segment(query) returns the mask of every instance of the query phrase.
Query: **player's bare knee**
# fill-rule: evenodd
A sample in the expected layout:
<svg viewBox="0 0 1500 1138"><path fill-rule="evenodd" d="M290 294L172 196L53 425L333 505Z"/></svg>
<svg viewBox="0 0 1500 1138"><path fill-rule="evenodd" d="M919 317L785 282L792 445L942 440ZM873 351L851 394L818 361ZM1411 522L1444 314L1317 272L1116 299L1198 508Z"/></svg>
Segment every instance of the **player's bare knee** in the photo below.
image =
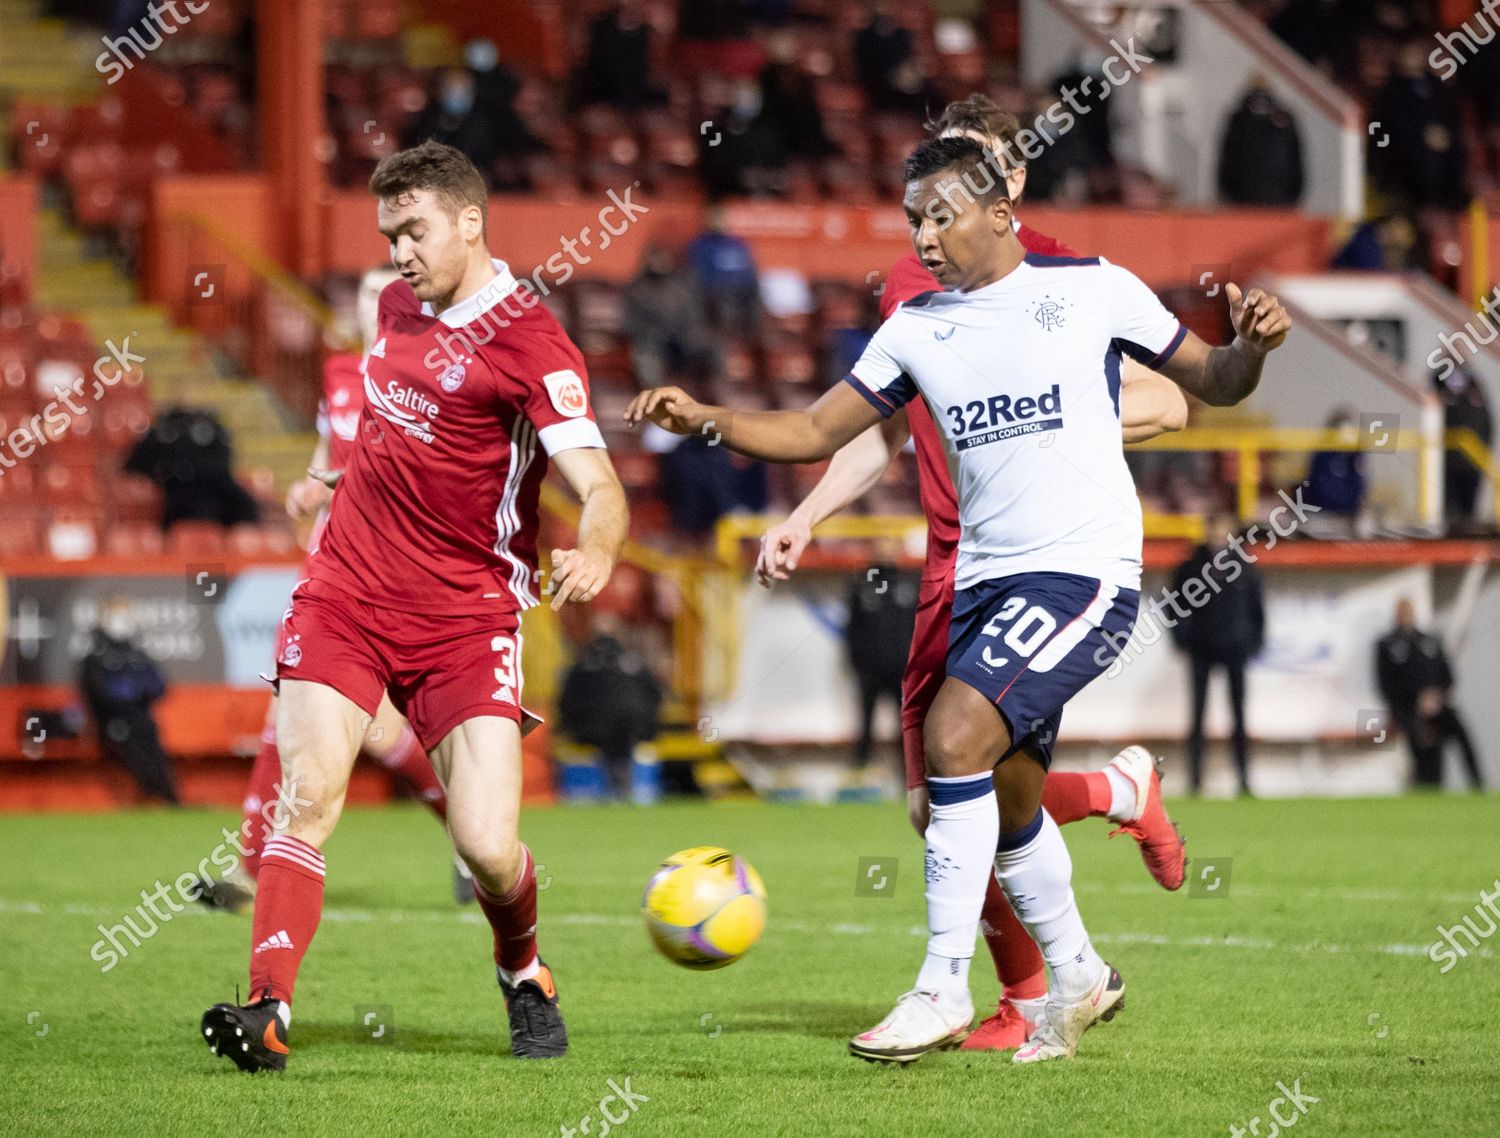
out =
<svg viewBox="0 0 1500 1138"><path fill-rule="evenodd" d="M959 777L981 773L989 768L991 762L969 731L965 730L962 724L949 722L945 719L935 721L930 718L924 732L924 756L927 774L933 777Z"/></svg>
<svg viewBox="0 0 1500 1138"><path fill-rule="evenodd" d="M468 867L476 879L489 893L508 892L519 878L523 860L520 843L513 837L507 842L492 835L487 836L473 835L466 838L456 834L454 840L455 850Z"/></svg>

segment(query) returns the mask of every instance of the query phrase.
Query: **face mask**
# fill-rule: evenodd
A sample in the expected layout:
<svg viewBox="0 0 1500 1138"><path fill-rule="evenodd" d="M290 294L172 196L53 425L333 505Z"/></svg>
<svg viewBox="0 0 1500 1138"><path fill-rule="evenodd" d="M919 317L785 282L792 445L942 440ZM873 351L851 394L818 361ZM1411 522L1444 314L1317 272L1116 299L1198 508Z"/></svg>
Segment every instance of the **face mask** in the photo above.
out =
<svg viewBox="0 0 1500 1138"><path fill-rule="evenodd" d="M445 86L440 93L440 105L446 113L455 115L467 113L473 106L474 97L472 90L461 86Z"/></svg>

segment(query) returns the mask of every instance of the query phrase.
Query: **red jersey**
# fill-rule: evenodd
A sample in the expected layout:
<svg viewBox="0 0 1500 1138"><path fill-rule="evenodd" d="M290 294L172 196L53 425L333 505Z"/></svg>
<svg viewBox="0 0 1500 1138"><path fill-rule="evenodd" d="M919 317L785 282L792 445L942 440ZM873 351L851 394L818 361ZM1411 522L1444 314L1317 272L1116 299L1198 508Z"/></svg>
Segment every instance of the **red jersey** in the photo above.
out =
<svg viewBox="0 0 1500 1138"><path fill-rule="evenodd" d="M497 278L467 300L436 316L403 281L392 282L380 296L376 340L365 363L365 403L355 444L332 502L329 521L309 563L308 595L330 588L377 607L425 613L522 610L537 603L538 492L551 454L583 447L605 447L592 413L583 358L552 315L532 296L529 307L508 267L496 260Z"/></svg>
<svg viewBox="0 0 1500 1138"><path fill-rule="evenodd" d="M319 404L317 423L318 434L329 442L328 470L341 470L347 465L357 433L360 414L364 404L364 376L363 357L354 353L336 353L326 358L323 371L323 397Z"/></svg>
<svg viewBox="0 0 1500 1138"><path fill-rule="evenodd" d="M914 399L905 406L917 460L919 499L929 524L924 575L952 577L960 533L958 502L941 437L931 418L925 399ZM915 252L910 252L895 263L888 275L880 299L881 320L889 319L899 305L925 293L942 290L942 286L921 263ZM1027 252L1053 256L1078 256L1075 252L1054 239L1019 224L1016 236Z"/></svg>

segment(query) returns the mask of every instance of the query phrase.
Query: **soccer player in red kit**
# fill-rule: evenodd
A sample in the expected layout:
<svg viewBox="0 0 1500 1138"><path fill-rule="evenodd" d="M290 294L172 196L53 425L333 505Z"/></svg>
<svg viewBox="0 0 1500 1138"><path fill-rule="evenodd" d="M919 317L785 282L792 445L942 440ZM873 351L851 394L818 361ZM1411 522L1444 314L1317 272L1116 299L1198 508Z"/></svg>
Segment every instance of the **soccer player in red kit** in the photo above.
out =
<svg viewBox="0 0 1500 1138"><path fill-rule="evenodd" d="M323 367L323 394L317 418L318 442L309 463L309 474L289 487L286 502L287 514L296 519L315 518L310 546L315 547L333 491L322 479L331 471L343 470L357 435L359 417L364 404L364 353L342 352L328 355ZM295 802L295 787L282 791L281 765L275 730L276 698L273 693L244 799L238 870L215 880L204 879L200 896L209 906L239 911L253 904L262 848L274 831L274 820ZM426 753L405 720L386 697L366 730L360 753L389 769L398 782L443 820L446 815L446 796ZM356 320L365 353L375 344L379 293L399 276L391 267L370 269L361 278L356 299ZM465 902L473 899L472 884L465 869L455 871L455 895ZM279 641L275 651L278 657L283 646Z"/></svg>
<svg viewBox="0 0 1500 1138"><path fill-rule="evenodd" d="M280 698L277 726L284 770L303 803L264 846L253 925L248 1005L216 1004L203 1016L202 1031L211 1048L249 1071L284 1068L295 979L320 917L325 866L321 848L336 824L364 726L387 692L428 752L448 794L448 829L456 851L473 873L479 905L492 928L497 977L507 1009L512 1053L529 1059L561 1056L568 1046L553 976L537 952L536 867L519 836L522 698L520 613L538 599L538 496L550 460L582 502L576 549L550 551L552 608L593 599L608 582L628 525L627 503L593 416L582 356L531 290L486 248L487 191L475 166L455 148L429 141L383 159L370 180L379 224L400 277L380 297L377 341L369 352L360 435L334 494L327 524L293 595L277 670Z"/></svg>
<svg viewBox="0 0 1500 1138"><path fill-rule="evenodd" d="M925 563L902 700L903 743L910 817L919 834L927 830L927 798L923 752L923 723L944 677L959 532L958 504L943 445L924 400L916 399L895 415L854 440L836 455L822 479L789 517L764 535L756 572L763 585L788 578L820 521L846 507L873 486L909 437L917 455L919 495L929 526ZM1104 770L1086 773L1047 772L1042 804L1060 826L1090 816L1109 817L1138 841L1150 874L1167 890L1181 888L1185 867L1184 844L1162 806L1154 761L1144 747L1132 746L1119 753ZM964 1049L1003 1050L1021 1046L1040 1012L1047 989L1042 955L1014 914L998 883L990 878L981 925L1003 989L998 1009L963 1042ZM1019 122L984 95L976 95L949 105L932 125L934 135L968 137L999 154L1012 200L1020 199L1027 171L1014 152ZM1125 442L1140 441L1185 425L1186 404L1178 385L1131 362L1122 378L1120 413ZM943 287L910 251L890 270L880 296L880 317L887 320L901 304ZM1016 235L1028 252L1052 256L1076 256L1058 241L1019 224Z"/></svg>

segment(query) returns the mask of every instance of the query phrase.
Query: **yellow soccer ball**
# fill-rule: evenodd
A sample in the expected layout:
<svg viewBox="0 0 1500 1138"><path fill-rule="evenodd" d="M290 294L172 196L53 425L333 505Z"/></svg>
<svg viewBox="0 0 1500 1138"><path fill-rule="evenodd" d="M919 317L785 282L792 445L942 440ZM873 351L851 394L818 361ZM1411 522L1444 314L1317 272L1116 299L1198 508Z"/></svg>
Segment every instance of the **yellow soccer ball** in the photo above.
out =
<svg viewBox="0 0 1500 1138"><path fill-rule="evenodd" d="M672 962L698 971L724 967L743 956L760 938L766 921L766 892L759 874L749 863L722 848L706 846L682 850L666 859L652 876L644 893L642 908L647 932L656 948Z"/></svg>

